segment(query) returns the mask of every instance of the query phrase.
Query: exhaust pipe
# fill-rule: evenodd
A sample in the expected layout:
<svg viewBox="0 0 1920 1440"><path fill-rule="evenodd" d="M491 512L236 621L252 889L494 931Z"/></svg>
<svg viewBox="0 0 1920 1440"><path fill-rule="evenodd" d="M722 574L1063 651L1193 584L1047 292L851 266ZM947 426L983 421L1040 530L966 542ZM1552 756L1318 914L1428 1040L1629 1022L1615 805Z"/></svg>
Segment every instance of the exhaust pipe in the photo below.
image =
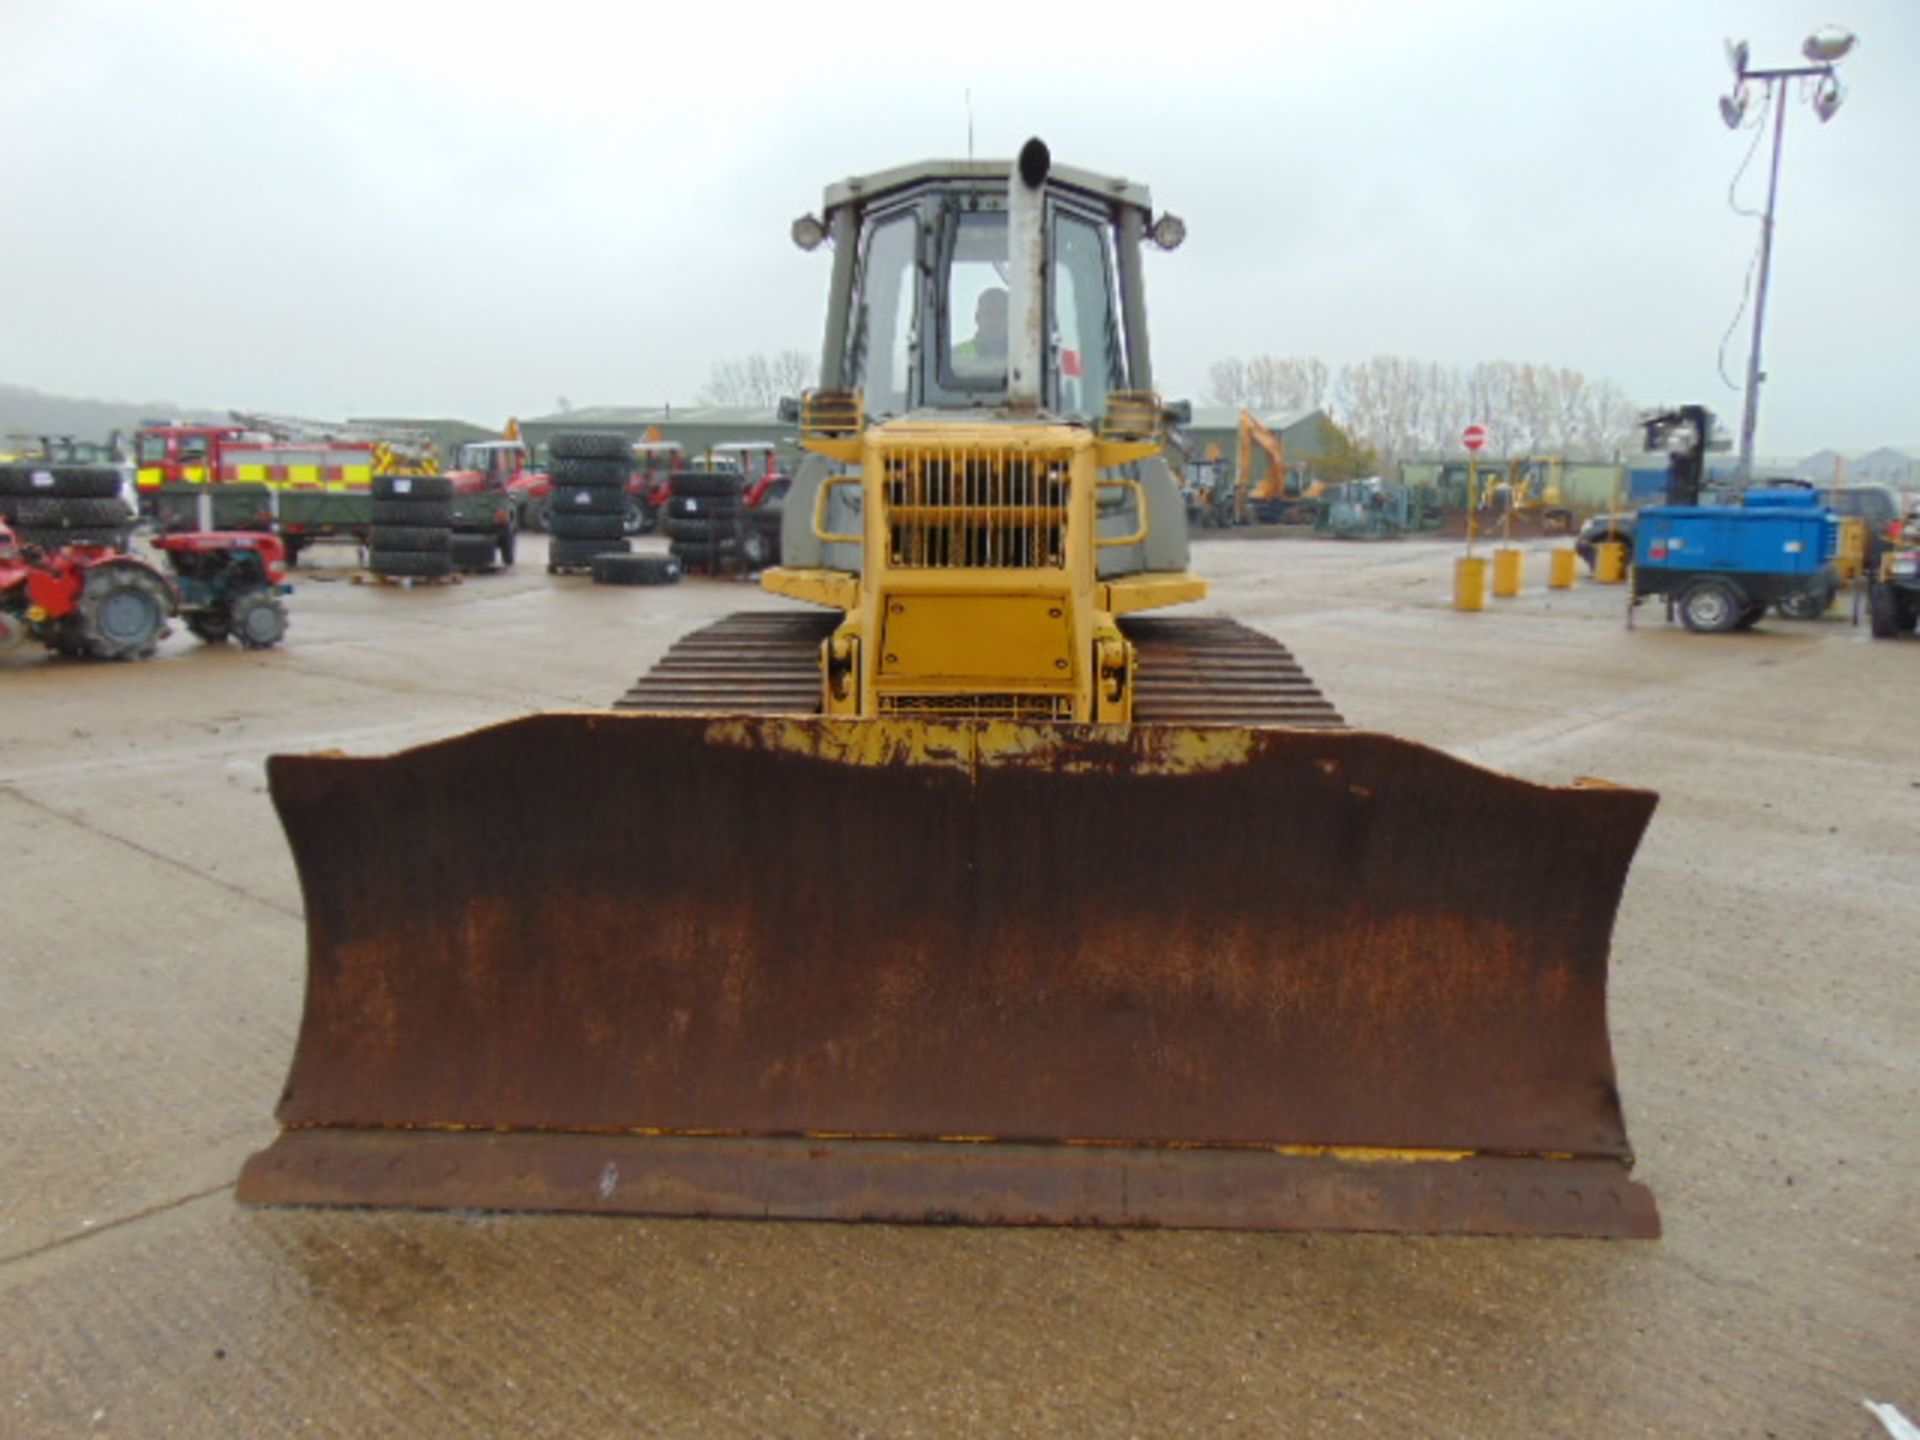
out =
<svg viewBox="0 0 1920 1440"><path fill-rule="evenodd" d="M1044 307L1045 217L1045 183L1052 163L1047 145L1036 137L1023 145L1009 183L1008 220L1009 250L1008 317L1009 370L1007 403L1010 411L1036 414L1042 405L1042 381L1046 337Z"/></svg>

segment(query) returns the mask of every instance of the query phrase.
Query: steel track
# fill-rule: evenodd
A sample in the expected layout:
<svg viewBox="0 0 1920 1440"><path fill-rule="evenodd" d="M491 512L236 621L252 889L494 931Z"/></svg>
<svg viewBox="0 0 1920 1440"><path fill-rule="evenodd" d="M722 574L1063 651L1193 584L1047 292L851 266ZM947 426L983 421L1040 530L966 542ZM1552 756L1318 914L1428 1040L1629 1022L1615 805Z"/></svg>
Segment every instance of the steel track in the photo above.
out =
<svg viewBox="0 0 1920 1440"><path fill-rule="evenodd" d="M1280 642L1233 620L1201 617L1123 619L1120 627L1136 647L1134 720L1144 724L1207 724L1301 728L1345 728L1343 719ZM814 714L819 712L820 646L840 620L839 615L747 610L685 635L614 704L616 709L667 713Z"/></svg>

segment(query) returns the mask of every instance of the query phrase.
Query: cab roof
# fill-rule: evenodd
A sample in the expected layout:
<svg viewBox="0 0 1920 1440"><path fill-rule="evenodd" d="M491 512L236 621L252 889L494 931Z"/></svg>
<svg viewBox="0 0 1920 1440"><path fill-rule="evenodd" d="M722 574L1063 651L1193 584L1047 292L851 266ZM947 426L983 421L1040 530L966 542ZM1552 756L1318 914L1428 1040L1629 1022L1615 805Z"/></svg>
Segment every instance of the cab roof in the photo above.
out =
<svg viewBox="0 0 1920 1440"><path fill-rule="evenodd" d="M1015 161L1007 160L924 160L863 176L853 177L827 186L823 204L828 212L852 202L868 203L888 194L931 182L946 181L1007 183L1013 172ZM1151 198L1147 185L1056 163L1049 172L1048 185L1080 192L1103 202L1129 205L1151 214Z"/></svg>

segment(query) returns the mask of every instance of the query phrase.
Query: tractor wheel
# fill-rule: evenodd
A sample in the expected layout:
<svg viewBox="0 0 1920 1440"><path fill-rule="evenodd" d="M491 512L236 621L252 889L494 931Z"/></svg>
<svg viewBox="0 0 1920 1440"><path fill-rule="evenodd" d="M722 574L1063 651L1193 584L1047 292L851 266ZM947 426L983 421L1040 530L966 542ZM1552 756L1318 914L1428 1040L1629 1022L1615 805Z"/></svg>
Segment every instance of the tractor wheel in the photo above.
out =
<svg viewBox="0 0 1920 1440"><path fill-rule="evenodd" d="M444 475L381 475L374 477L371 487L372 496L377 500L450 501L453 495L452 481Z"/></svg>
<svg viewBox="0 0 1920 1440"><path fill-rule="evenodd" d="M739 539L739 551L743 564L750 570L760 570L770 563L773 548L764 533L756 529L750 529Z"/></svg>
<svg viewBox="0 0 1920 1440"><path fill-rule="evenodd" d="M612 486L587 486L573 485L563 486L556 484L551 492L548 516L549 529L562 516L585 514L601 514L619 518L624 510L627 497L623 488Z"/></svg>
<svg viewBox="0 0 1920 1440"><path fill-rule="evenodd" d="M124 551L132 528L129 524L107 528L36 528L20 527L16 529L16 539L23 545L29 544L50 550L68 546L94 546Z"/></svg>
<svg viewBox="0 0 1920 1440"><path fill-rule="evenodd" d="M745 489L743 477L736 473L721 471L688 471L671 474L669 481L672 496L677 497L739 497Z"/></svg>
<svg viewBox="0 0 1920 1440"><path fill-rule="evenodd" d="M449 528L376 525L369 531L369 549L375 551L417 551L426 552L447 549L453 532Z"/></svg>
<svg viewBox="0 0 1920 1440"><path fill-rule="evenodd" d="M15 523L20 527L34 529L74 528L91 529L130 527L134 517L124 502L117 498L22 497L14 505Z"/></svg>
<svg viewBox="0 0 1920 1440"><path fill-rule="evenodd" d="M454 568L466 572L477 572L492 569L496 556L496 537L490 533L465 533L452 536L449 547Z"/></svg>
<svg viewBox="0 0 1920 1440"><path fill-rule="evenodd" d="M371 521L374 526L387 525L438 527L450 526L453 518L452 501L445 499L395 497L386 499L376 498L371 502Z"/></svg>
<svg viewBox="0 0 1920 1440"><path fill-rule="evenodd" d="M517 529L510 525L498 531L495 538L499 565L503 568L511 568L516 564L517 541Z"/></svg>
<svg viewBox="0 0 1920 1440"><path fill-rule="evenodd" d="M584 432L574 431L555 434L551 444L551 452L555 460L583 458L588 459L618 459L625 461L630 453L630 441L625 435L600 432Z"/></svg>
<svg viewBox="0 0 1920 1440"><path fill-rule="evenodd" d="M1874 578L1869 585L1868 604L1871 633L1876 638L1897 638L1900 634L1914 630L1919 605L1903 604L1900 592L1890 585Z"/></svg>
<svg viewBox="0 0 1920 1440"><path fill-rule="evenodd" d="M1749 630L1765 616L1766 607L1764 603L1755 603L1747 606L1742 612L1740 617L1733 628L1737 630Z"/></svg>
<svg viewBox="0 0 1920 1440"><path fill-rule="evenodd" d="M1717 580L1703 580L1689 587L1680 598L1679 607L1681 618L1686 628L1697 633L1725 633L1735 628L1748 605L1729 582Z"/></svg>
<svg viewBox="0 0 1920 1440"><path fill-rule="evenodd" d="M130 659L152 654L166 631L166 620L177 609L173 594L163 578L143 565L133 562L106 562L87 570L76 610L87 653L103 659Z"/></svg>
<svg viewBox="0 0 1920 1440"><path fill-rule="evenodd" d="M555 459L547 471L554 485L575 485L595 487L625 487L629 480L631 468L623 453L621 458L564 457Z"/></svg>
<svg viewBox="0 0 1920 1440"><path fill-rule="evenodd" d="M284 638L289 621L286 609L278 597L265 590L254 590L242 594L233 601L228 612L231 632L245 650L269 649Z"/></svg>
<svg viewBox="0 0 1920 1440"><path fill-rule="evenodd" d="M225 611L197 612L187 617L185 623L188 630L199 639L208 644L216 645L225 643L230 637L231 629L228 616Z"/></svg>
<svg viewBox="0 0 1920 1440"><path fill-rule="evenodd" d="M595 556L590 563L591 576L596 583L623 586L673 584L681 578L682 567L677 557L655 554L609 553Z"/></svg>
<svg viewBox="0 0 1920 1440"><path fill-rule="evenodd" d="M118 470L104 466L41 464L23 462L0 466L0 495L74 499L119 497L123 480Z"/></svg>
<svg viewBox="0 0 1920 1440"><path fill-rule="evenodd" d="M369 569L376 574L396 577L419 578L438 578L451 574L453 567L451 553L445 549L415 551L393 550L369 551Z"/></svg>
<svg viewBox="0 0 1920 1440"><path fill-rule="evenodd" d="M528 495L522 497L519 503L519 525L522 530L536 532L545 531L547 498Z"/></svg>
<svg viewBox="0 0 1920 1440"><path fill-rule="evenodd" d="M556 539L550 543L548 558L548 573L589 569L594 558L599 555L629 552L629 542L623 539L586 539L580 540Z"/></svg>
<svg viewBox="0 0 1920 1440"><path fill-rule="evenodd" d="M572 540L619 539L626 533L622 517L618 515L592 512L579 513L559 512L552 516L552 533L557 539Z"/></svg>
<svg viewBox="0 0 1920 1440"><path fill-rule="evenodd" d="M652 528L652 512L638 497L629 492L626 497L625 507L622 514L622 529L625 536L632 537L648 533Z"/></svg>
<svg viewBox="0 0 1920 1440"><path fill-rule="evenodd" d="M1835 591L1823 588L1814 588L1795 592L1781 597L1776 603L1775 609L1784 618L1795 620L1815 620L1827 612L1833 602Z"/></svg>

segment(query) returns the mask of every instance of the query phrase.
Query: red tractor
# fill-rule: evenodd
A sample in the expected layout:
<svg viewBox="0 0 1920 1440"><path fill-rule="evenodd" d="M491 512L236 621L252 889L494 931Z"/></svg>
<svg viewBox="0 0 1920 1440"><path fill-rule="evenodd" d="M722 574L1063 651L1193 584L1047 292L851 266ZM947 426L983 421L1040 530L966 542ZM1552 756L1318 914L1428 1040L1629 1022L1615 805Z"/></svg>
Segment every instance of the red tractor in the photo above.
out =
<svg viewBox="0 0 1920 1440"><path fill-rule="evenodd" d="M180 614L194 633L211 642L233 637L252 649L276 643L284 633L287 618L277 596L285 590L285 549L270 535L218 533L169 536L157 541L175 571L172 577L145 561L96 544L55 548L18 544L11 530L0 525L0 653L33 638L57 653L78 657L124 660L150 656L170 630L168 619Z"/></svg>

